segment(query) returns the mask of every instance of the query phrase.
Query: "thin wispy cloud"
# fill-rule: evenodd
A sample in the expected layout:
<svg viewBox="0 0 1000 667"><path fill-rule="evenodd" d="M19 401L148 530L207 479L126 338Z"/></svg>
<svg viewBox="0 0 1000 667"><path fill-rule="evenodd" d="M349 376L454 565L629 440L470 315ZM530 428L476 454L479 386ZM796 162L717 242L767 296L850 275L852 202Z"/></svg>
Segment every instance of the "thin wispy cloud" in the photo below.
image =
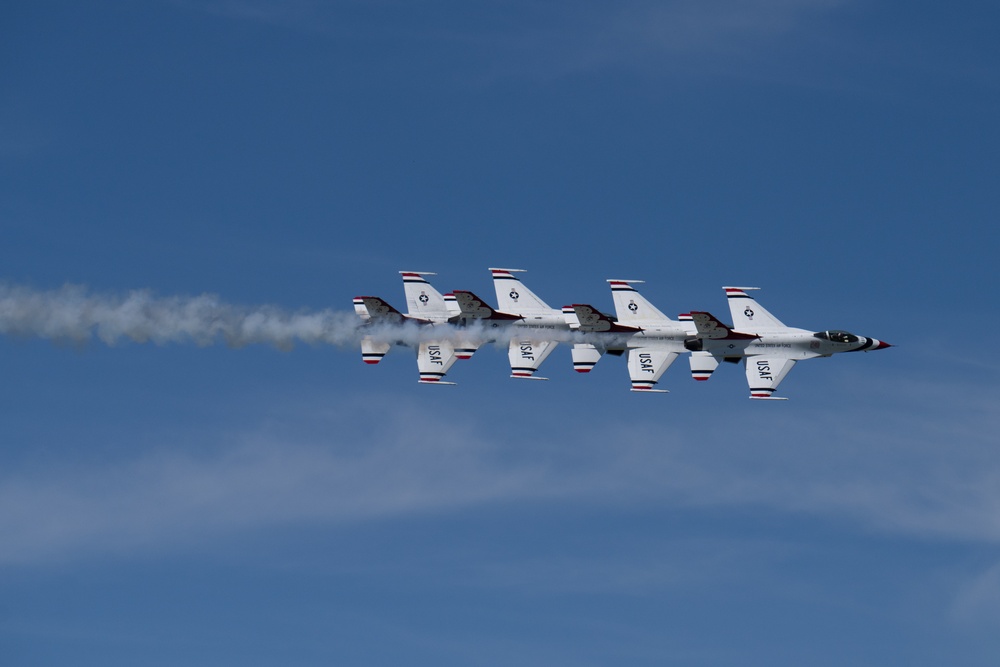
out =
<svg viewBox="0 0 1000 667"><path fill-rule="evenodd" d="M478 506L517 502L581 502L615 508L758 508L763 511L850 521L862 529L925 539L1000 542L1000 456L993 445L999 425L995 414L948 399L963 387L954 386L905 405L856 410L847 418L837 410L785 411L782 416L749 408L729 411L729 420L739 420L745 437L734 439L732 424L665 425L649 419L635 425L613 419L535 435L503 436L474 415L449 418L448 429L425 417L422 405L381 399L297 412L282 426L203 436L196 455L165 442L159 449L97 466L8 467L0 478L0 563L26 563L86 553L175 546L183 548L236 531L256 530L289 522L357 522L391 516L465 511ZM952 438L947 424L962 422L961 438ZM944 424L933 428L936 411L945 415ZM923 411L929 420L913 419Z"/></svg>
<svg viewBox="0 0 1000 667"><path fill-rule="evenodd" d="M448 46L464 53L493 75L525 76L547 78L611 68L624 68L648 71L730 70L745 64L748 59L771 52L776 42L822 31L824 18L853 3L849 0L709 0L704 2L639 0L616 3L592 2L552 3L506 2L454 3L449 12L429 14L416 4L392 0L325 4L303 1L290 3L267 0L211 0L207 2L182 2L182 6L238 21L251 21L285 28L326 34L332 38L364 41Z"/></svg>

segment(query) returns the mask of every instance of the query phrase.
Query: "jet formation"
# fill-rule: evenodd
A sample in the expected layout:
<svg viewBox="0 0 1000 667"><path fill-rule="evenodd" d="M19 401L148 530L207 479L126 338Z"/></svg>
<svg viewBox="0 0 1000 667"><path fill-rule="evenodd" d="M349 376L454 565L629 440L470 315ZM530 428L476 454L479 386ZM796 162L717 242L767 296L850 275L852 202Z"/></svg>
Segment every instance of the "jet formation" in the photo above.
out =
<svg viewBox="0 0 1000 667"><path fill-rule="evenodd" d="M707 311L689 311L672 320L641 295L634 286L645 281L608 279L616 314L607 314L588 304L574 304L553 309L520 281L518 269L490 268L497 301L496 309L472 292L460 289L443 295L426 280L435 273L401 270L407 311L403 313L378 296L355 296L353 306L362 323L361 349L363 362L377 365L395 344L416 347L419 383L452 385L444 379L456 360L469 359L482 344L508 341L508 355L512 378L546 380L535 373L560 342L570 345L574 371L588 374L605 354L626 356L632 392L668 393L657 385L666 370L680 355L688 355L691 375L695 381L707 381L722 362L743 363L751 400L785 400L772 394L798 361L844 352L869 351L891 347L887 342L838 330L815 331L786 326L749 295L756 287L724 287L733 324L729 326ZM396 334L404 329L414 334L404 340Z"/></svg>

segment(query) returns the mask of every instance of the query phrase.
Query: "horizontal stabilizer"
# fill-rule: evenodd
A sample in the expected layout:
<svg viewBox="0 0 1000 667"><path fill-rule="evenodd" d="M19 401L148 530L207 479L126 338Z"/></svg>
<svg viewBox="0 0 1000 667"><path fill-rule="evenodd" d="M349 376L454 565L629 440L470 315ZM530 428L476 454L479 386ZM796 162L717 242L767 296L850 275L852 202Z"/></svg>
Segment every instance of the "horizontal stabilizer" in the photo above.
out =
<svg viewBox="0 0 1000 667"><path fill-rule="evenodd" d="M461 313L461 317L465 319L515 321L523 319L518 315L500 312L494 309L485 302L470 291L460 290L456 290L454 294Z"/></svg>
<svg viewBox="0 0 1000 667"><path fill-rule="evenodd" d="M390 347L390 343L378 342L374 341L370 336L364 336L361 341L362 359L364 363L372 365L379 363L388 351Z"/></svg>
<svg viewBox="0 0 1000 667"><path fill-rule="evenodd" d="M613 320L606 314L601 312L592 306L585 304L573 304L572 307L579 322L579 331L598 333L636 333L643 330L639 327L627 326L619 324Z"/></svg>
<svg viewBox="0 0 1000 667"><path fill-rule="evenodd" d="M738 332L733 330L709 313L701 311L692 311L690 314L697 330L697 337L702 339L719 340L752 340L758 338L757 335Z"/></svg>
<svg viewBox="0 0 1000 667"><path fill-rule="evenodd" d="M366 311L370 320L377 323L399 323L403 321L404 317L399 311L382 299L378 297L368 296L355 297L355 305L360 301Z"/></svg>
<svg viewBox="0 0 1000 667"><path fill-rule="evenodd" d="M702 351L691 352L689 359L692 377L695 381L707 381L719 365L719 360L710 353Z"/></svg>
<svg viewBox="0 0 1000 667"><path fill-rule="evenodd" d="M579 373L589 373L601 358L601 352L593 345L585 343L577 343L573 345L571 352L574 370Z"/></svg>

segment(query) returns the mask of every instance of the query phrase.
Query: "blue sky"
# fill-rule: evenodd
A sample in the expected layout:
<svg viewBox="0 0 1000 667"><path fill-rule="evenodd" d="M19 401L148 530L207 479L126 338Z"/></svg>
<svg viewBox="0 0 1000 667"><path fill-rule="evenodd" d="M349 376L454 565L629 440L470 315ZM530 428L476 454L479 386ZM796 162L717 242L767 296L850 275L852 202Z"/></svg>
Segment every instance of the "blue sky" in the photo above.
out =
<svg viewBox="0 0 1000 667"><path fill-rule="evenodd" d="M693 383L682 360L661 380L668 396L632 396L622 359L604 359L588 377L572 373L568 351L558 348L542 369L551 382L510 381L504 351L487 347L449 373L459 387L418 387L415 365L404 349L367 368L356 349L303 344L294 347L71 342L10 335L0 346L0 657L11 665L495 665L994 664L1000 648L1000 392L988 335L1000 325L990 290L998 251L998 10L987 3L756 0L752 2L296 2L178 0L173 2L25 3L9 10L0 32L0 281L45 292L71 285L116 298L138 288L162 297L213 294L226 303L301 311L350 310L353 295L374 293L403 306L398 270L436 270L435 285L493 296L487 266L525 268L524 282L554 306L583 301L610 310L606 278L644 278L643 294L669 314L696 309L727 315L721 285L758 285L760 302L791 326L842 328L895 343L891 350L799 364L780 389L787 403L750 403L741 369L723 367L709 383Z"/></svg>

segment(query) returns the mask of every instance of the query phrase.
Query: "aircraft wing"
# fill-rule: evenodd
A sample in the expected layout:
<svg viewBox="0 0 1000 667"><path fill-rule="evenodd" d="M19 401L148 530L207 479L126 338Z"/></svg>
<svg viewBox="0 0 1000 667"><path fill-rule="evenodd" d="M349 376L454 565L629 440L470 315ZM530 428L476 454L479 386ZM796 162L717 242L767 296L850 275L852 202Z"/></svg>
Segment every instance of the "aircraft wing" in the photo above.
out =
<svg viewBox="0 0 1000 667"><path fill-rule="evenodd" d="M558 344L556 341L535 341L523 339L511 339L509 347L509 358L511 369L511 377L515 378L538 379L543 380L548 378L533 376L541 364Z"/></svg>
<svg viewBox="0 0 1000 667"><path fill-rule="evenodd" d="M666 390L654 389L659 379L672 362L678 357L678 353L660 348L650 347L641 347L628 349L628 366L631 382L631 391L638 392L647 392L666 393Z"/></svg>
<svg viewBox="0 0 1000 667"><path fill-rule="evenodd" d="M420 343L417 352L417 362L420 379L419 383L451 385L455 383L442 381L444 377L457 358L453 344L445 339L440 341L424 341Z"/></svg>
<svg viewBox="0 0 1000 667"><path fill-rule="evenodd" d="M789 358L766 355L752 355L745 358L746 375L752 399L786 400L785 398L773 397L772 394L797 361Z"/></svg>

